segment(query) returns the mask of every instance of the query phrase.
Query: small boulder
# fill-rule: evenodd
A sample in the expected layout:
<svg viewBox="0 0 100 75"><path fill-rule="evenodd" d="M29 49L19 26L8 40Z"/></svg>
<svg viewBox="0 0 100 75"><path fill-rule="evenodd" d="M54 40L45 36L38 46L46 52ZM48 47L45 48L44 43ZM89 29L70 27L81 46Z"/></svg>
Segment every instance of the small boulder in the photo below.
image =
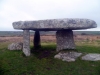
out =
<svg viewBox="0 0 100 75"><path fill-rule="evenodd" d="M86 54L86 55L82 57L82 60L95 61L96 61L100 60L100 54L92 53L88 53L90 54Z"/></svg>
<svg viewBox="0 0 100 75"><path fill-rule="evenodd" d="M61 60L64 61L71 62L77 60L74 58L69 57L65 57Z"/></svg>
<svg viewBox="0 0 100 75"><path fill-rule="evenodd" d="M78 57L82 55L82 53L74 52L61 52L57 54L53 57L59 59L61 59L63 61L71 62L76 60Z"/></svg>
<svg viewBox="0 0 100 75"><path fill-rule="evenodd" d="M8 49L11 50L22 50L23 46L23 43L19 42L17 43L13 43L8 46Z"/></svg>

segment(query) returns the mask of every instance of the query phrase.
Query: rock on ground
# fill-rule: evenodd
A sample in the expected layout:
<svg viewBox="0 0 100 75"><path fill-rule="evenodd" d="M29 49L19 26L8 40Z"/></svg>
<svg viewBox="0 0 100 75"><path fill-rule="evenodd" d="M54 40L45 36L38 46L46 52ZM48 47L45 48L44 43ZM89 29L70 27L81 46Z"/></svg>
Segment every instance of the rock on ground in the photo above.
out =
<svg viewBox="0 0 100 75"><path fill-rule="evenodd" d="M63 61L71 62L76 60L78 57L82 55L82 53L74 52L63 52L65 53L62 52L58 53L58 54L54 56L54 58L61 59Z"/></svg>
<svg viewBox="0 0 100 75"><path fill-rule="evenodd" d="M88 53L90 54L86 54L86 55L82 57L82 60L95 61L96 61L100 60L100 54L92 53Z"/></svg>
<svg viewBox="0 0 100 75"><path fill-rule="evenodd" d="M17 43L13 43L8 46L8 49L11 50L22 50L23 46L23 43L19 42Z"/></svg>

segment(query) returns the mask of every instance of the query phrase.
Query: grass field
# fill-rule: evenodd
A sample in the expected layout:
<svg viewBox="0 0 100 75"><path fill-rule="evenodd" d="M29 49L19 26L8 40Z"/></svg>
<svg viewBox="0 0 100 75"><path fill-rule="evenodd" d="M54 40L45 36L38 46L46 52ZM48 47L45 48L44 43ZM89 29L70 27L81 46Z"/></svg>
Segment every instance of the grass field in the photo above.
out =
<svg viewBox="0 0 100 75"><path fill-rule="evenodd" d="M54 43L42 43L42 48L37 50L34 50L31 44L31 49L32 53L30 57L26 57L22 52L23 51L9 51L7 48L7 47L9 43L10 42L2 42L4 43L0 43L0 75L100 75L100 61L92 62L94 61L84 61L80 59L82 58L78 58L75 62L65 62L58 59L54 59L54 55L56 54L56 44ZM87 42L86 41L80 45L78 44L82 42L76 42L77 51L80 52L84 53L82 54L91 53L100 53L100 46L95 46L94 44L94 47L92 42L92 45ZM86 45L86 43L87 43L90 45ZM99 44L97 40L96 42Z"/></svg>

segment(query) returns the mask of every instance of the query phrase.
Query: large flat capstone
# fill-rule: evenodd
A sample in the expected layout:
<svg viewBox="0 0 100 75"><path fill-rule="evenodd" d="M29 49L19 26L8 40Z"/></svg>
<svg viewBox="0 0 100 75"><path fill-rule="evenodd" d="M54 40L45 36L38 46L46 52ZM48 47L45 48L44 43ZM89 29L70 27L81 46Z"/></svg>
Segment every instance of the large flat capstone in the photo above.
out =
<svg viewBox="0 0 100 75"><path fill-rule="evenodd" d="M72 30L84 29L93 28L97 27L97 25L95 21L88 19L80 19L76 18L74 19L70 18L66 18L64 19L56 19L44 20L30 21L23 21L13 22L13 25L14 29L20 29L35 30L51 31L50 30L52 31L61 30L69 30L67 29Z"/></svg>

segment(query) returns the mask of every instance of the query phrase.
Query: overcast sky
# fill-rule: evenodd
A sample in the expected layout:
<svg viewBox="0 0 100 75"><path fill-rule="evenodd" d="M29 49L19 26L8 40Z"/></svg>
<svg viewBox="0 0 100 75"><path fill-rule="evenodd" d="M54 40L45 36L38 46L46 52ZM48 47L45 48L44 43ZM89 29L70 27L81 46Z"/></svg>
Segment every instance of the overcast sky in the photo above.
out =
<svg viewBox="0 0 100 75"><path fill-rule="evenodd" d="M33 20L48 19L55 19L59 18L57 19L64 18L84 18L91 19L95 21L96 21L96 22L98 26L97 28L91 29L89 30L99 31L100 29L100 0L0 0L0 31L14 31L13 27L12 26L12 22L17 21Z"/></svg>

